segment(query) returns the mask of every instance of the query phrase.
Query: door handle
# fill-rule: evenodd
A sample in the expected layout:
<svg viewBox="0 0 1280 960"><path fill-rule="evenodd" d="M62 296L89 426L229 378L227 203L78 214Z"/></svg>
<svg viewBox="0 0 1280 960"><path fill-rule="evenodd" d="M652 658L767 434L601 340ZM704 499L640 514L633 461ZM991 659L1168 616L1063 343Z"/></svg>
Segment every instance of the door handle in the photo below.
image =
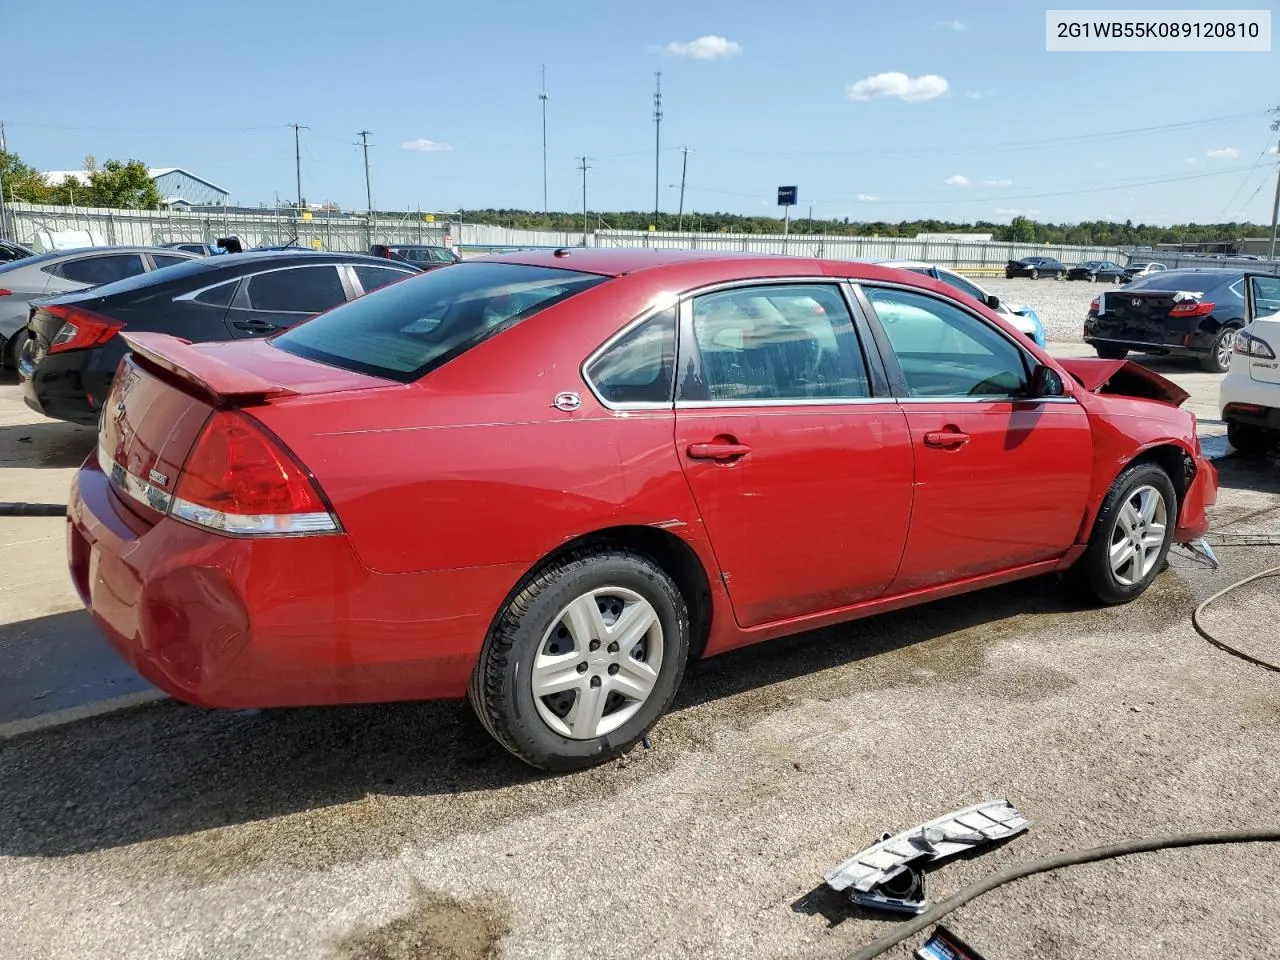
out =
<svg viewBox="0 0 1280 960"><path fill-rule="evenodd" d="M233 321L232 325L238 329L253 332L261 332L276 329L276 325L260 320L248 320L246 321Z"/></svg>
<svg viewBox="0 0 1280 960"><path fill-rule="evenodd" d="M924 436L924 444L927 446L947 449L960 447L970 440L970 436L966 433L956 430L939 431L927 432Z"/></svg>
<svg viewBox="0 0 1280 960"><path fill-rule="evenodd" d="M729 461L740 458L748 454L752 448L744 444L723 442L691 443L687 449L687 454L690 459L701 460Z"/></svg>

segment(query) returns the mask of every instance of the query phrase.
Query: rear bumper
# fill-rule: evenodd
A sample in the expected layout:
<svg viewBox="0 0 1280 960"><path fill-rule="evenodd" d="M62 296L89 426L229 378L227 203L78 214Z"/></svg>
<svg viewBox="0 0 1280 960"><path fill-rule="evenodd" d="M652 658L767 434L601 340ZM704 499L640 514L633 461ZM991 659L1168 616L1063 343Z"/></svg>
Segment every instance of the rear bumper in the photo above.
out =
<svg viewBox="0 0 1280 960"><path fill-rule="evenodd" d="M1123 348L1131 351L1161 356L1196 358L1204 357L1213 352L1214 338L1203 334L1193 334L1190 343L1159 343L1140 340L1110 337L1087 333L1082 337L1085 343L1092 346L1103 346Z"/></svg>
<svg viewBox="0 0 1280 960"><path fill-rule="evenodd" d="M72 582L97 624L120 654L151 682L175 698L207 707L277 707L462 697L495 610L522 571L501 566L401 575L378 575L361 564L345 535L250 539L216 535L168 518L150 527L123 505L92 458L76 475L68 507L67 550Z"/></svg>
<svg viewBox="0 0 1280 960"><path fill-rule="evenodd" d="M103 403L110 390L114 369L96 369L86 351L47 355L37 364L32 364L26 353L31 348L29 342L18 365L23 399L29 408L46 417L91 426L97 424Z"/></svg>
<svg viewBox="0 0 1280 960"><path fill-rule="evenodd" d="M1250 375L1247 357L1235 356L1231 369L1221 381L1219 399L1222 419L1227 422L1280 430L1280 384L1255 379Z"/></svg>

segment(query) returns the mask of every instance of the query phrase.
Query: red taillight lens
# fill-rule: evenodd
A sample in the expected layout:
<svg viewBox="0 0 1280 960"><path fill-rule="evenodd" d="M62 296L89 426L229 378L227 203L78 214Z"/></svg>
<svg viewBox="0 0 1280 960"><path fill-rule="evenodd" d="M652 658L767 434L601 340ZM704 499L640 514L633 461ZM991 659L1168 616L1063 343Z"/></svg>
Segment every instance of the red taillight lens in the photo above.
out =
<svg viewBox="0 0 1280 960"><path fill-rule="evenodd" d="M1097 313L1100 305L1100 298L1094 298L1090 304L1089 311L1092 313Z"/></svg>
<svg viewBox="0 0 1280 960"><path fill-rule="evenodd" d="M1214 311L1216 303L1207 301L1184 301L1175 305L1170 311L1169 317L1186 317L1207 316Z"/></svg>
<svg viewBox="0 0 1280 960"><path fill-rule="evenodd" d="M96 347L105 343L125 327L122 322L78 307L56 305L41 308L40 312L62 320L63 324L51 342L47 352L51 354Z"/></svg>
<svg viewBox="0 0 1280 960"><path fill-rule="evenodd" d="M240 412L217 411L209 418L180 475L170 512L176 517L210 529L237 534L298 534L336 531L337 526L317 488L298 463L273 437Z"/></svg>
<svg viewBox="0 0 1280 960"><path fill-rule="evenodd" d="M12 291L4 288L0 288L0 296L7 296L12 295Z"/></svg>

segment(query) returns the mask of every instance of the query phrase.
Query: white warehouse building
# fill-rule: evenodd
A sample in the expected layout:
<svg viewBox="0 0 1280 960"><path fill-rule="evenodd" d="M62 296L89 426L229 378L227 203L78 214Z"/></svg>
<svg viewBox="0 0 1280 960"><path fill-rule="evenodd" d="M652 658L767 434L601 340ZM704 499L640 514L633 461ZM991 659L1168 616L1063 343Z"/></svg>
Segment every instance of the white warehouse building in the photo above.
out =
<svg viewBox="0 0 1280 960"><path fill-rule="evenodd" d="M223 188L182 168L175 167L149 168L148 173L157 186L163 206L179 208L189 206L221 206L228 202L230 193ZM47 171L42 174L49 185L59 185L69 178L87 186L90 177L85 170L73 171Z"/></svg>

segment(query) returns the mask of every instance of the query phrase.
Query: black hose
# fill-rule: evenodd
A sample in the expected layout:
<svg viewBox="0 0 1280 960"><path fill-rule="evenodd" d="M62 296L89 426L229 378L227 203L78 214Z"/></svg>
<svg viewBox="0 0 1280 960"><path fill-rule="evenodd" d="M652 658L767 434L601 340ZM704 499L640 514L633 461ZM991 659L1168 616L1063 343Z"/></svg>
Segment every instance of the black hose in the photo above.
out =
<svg viewBox="0 0 1280 960"><path fill-rule="evenodd" d="M0 517L11 516L40 516L44 517L65 516L67 509L66 504L30 503L6 503L0 502Z"/></svg>
<svg viewBox="0 0 1280 960"><path fill-rule="evenodd" d="M1248 584L1266 578L1280 575L1280 566L1275 566L1255 573L1228 586L1209 597L1196 608L1192 615L1191 622L1196 631L1207 641L1226 652L1268 670L1280 672L1280 665L1263 660L1236 648L1215 637L1200 622L1200 615L1210 604L1235 590Z"/></svg>
<svg viewBox="0 0 1280 960"><path fill-rule="evenodd" d="M1158 850L1207 845L1280 841L1280 829L1250 829L1186 834L1133 840L1082 850L1066 852L1012 866L966 886L951 897L853 954L848 960L872 960L907 938L921 931L972 900L1002 885L1021 878L1070 866Z"/></svg>

